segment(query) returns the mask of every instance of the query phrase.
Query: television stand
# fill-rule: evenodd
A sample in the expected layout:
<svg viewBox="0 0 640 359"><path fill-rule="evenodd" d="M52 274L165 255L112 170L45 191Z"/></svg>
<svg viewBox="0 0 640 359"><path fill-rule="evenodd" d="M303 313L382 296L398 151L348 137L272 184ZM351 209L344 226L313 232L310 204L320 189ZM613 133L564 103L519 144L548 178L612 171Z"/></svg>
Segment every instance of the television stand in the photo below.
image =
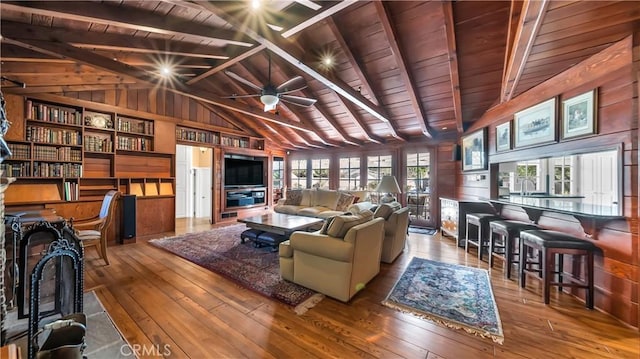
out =
<svg viewBox="0 0 640 359"><path fill-rule="evenodd" d="M266 187L255 187L253 188L243 188L225 189L225 208L244 208L254 206L266 205Z"/></svg>

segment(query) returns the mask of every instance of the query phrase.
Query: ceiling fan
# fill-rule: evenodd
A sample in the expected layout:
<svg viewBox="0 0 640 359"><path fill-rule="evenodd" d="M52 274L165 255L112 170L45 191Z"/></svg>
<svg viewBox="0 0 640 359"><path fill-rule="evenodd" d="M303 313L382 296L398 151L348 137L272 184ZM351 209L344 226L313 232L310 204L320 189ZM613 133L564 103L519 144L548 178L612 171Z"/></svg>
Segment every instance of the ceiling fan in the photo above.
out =
<svg viewBox="0 0 640 359"><path fill-rule="evenodd" d="M225 74L237 81L253 89L260 91L260 93L247 95L237 95L227 96L227 98L260 97L260 101L264 104L264 111L271 111L275 109L280 100L295 105L307 107L315 104L318 100L289 94L303 89L307 87L302 76L296 76L275 87L271 82L271 59L269 55L269 66L268 83L261 87L231 71L225 70Z"/></svg>

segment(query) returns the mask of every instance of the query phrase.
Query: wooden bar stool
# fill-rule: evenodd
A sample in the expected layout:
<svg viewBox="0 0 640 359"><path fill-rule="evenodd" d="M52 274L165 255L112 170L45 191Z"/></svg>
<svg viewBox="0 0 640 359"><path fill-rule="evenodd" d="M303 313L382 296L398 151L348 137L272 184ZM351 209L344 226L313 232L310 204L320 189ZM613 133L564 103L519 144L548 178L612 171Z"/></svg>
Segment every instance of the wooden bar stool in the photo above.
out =
<svg viewBox="0 0 640 359"><path fill-rule="evenodd" d="M489 239L489 266L493 268L493 260L494 255L503 259L506 270L504 271L506 278L510 279L511 273L512 265L519 263L515 260L515 256L520 254L518 251L519 245L516 241L520 236L520 231L525 230L533 230L539 227L533 224L514 220L494 220L489 223L490 232Z"/></svg>
<svg viewBox="0 0 640 359"><path fill-rule="evenodd" d="M466 219L465 250L467 253L469 250L469 244L478 247L478 259L482 261L483 251L484 248L489 248L489 222L495 220L502 220L503 218L498 215L490 213L466 213ZM474 239L469 236L470 225L476 226L477 230L477 238Z"/></svg>
<svg viewBox="0 0 640 359"><path fill-rule="evenodd" d="M526 276L528 272L542 273L544 304L550 304L550 286L558 286L560 291L565 287L586 288L586 307L593 310L594 302L594 252L599 248L590 242L561 232L549 230L541 230L525 230L520 232L520 254L519 258L520 286L524 288L526 284ZM535 270L528 267L528 248L539 251L542 263L540 268ZM573 273L564 273L563 262L563 254L569 254L574 256L573 267ZM584 280L579 278L580 263L577 256L586 258L586 271ZM563 283L565 274L571 283ZM557 281L553 281L554 274L558 276Z"/></svg>

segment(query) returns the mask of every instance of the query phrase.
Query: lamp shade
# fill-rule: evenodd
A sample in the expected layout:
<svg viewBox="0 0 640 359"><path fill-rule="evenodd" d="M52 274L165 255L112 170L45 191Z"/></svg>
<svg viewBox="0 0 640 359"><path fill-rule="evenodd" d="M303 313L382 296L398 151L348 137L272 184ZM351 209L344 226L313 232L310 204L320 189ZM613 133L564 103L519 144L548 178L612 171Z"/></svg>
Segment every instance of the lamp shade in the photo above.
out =
<svg viewBox="0 0 640 359"><path fill-rule="evenodd" d="M265 94L260 97L260 100L264 105L269 106L274 106L278 103L278 99L279 100L277 96L270 94Z"/></svg>
<svg viewBox="0 0 640 359"><path fill-rule="evenodd" d="M401 191L397 181L395 177L393 176L383 176L381 180L376 189L377 192L390 193L401 193Z"/></svg>

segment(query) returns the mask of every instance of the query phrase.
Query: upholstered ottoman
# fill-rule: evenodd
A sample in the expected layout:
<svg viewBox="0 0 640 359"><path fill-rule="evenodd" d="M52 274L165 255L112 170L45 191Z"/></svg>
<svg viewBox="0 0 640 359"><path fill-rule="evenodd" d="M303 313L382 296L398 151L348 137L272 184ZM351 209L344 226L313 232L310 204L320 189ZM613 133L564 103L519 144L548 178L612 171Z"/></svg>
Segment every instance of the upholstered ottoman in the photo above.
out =
<svg viewBox="0 0 640 359"><path fill-rule="evenodd" d="M259 234L255 240L255 242L259 245L271 246L274 251L278 251L278 247L280 243L286 241L287 237L277 234L266 232L264 232Z"/></svg>
<svg viewBox="0 0 640 359"><path fill-rule="evenodd" d="M251 241L256 241L259 235L263 233L264 232L256 229L248 229L244 231L240 234L241 239L241 243L244 243L246 239L253 240Z"/></svg>

